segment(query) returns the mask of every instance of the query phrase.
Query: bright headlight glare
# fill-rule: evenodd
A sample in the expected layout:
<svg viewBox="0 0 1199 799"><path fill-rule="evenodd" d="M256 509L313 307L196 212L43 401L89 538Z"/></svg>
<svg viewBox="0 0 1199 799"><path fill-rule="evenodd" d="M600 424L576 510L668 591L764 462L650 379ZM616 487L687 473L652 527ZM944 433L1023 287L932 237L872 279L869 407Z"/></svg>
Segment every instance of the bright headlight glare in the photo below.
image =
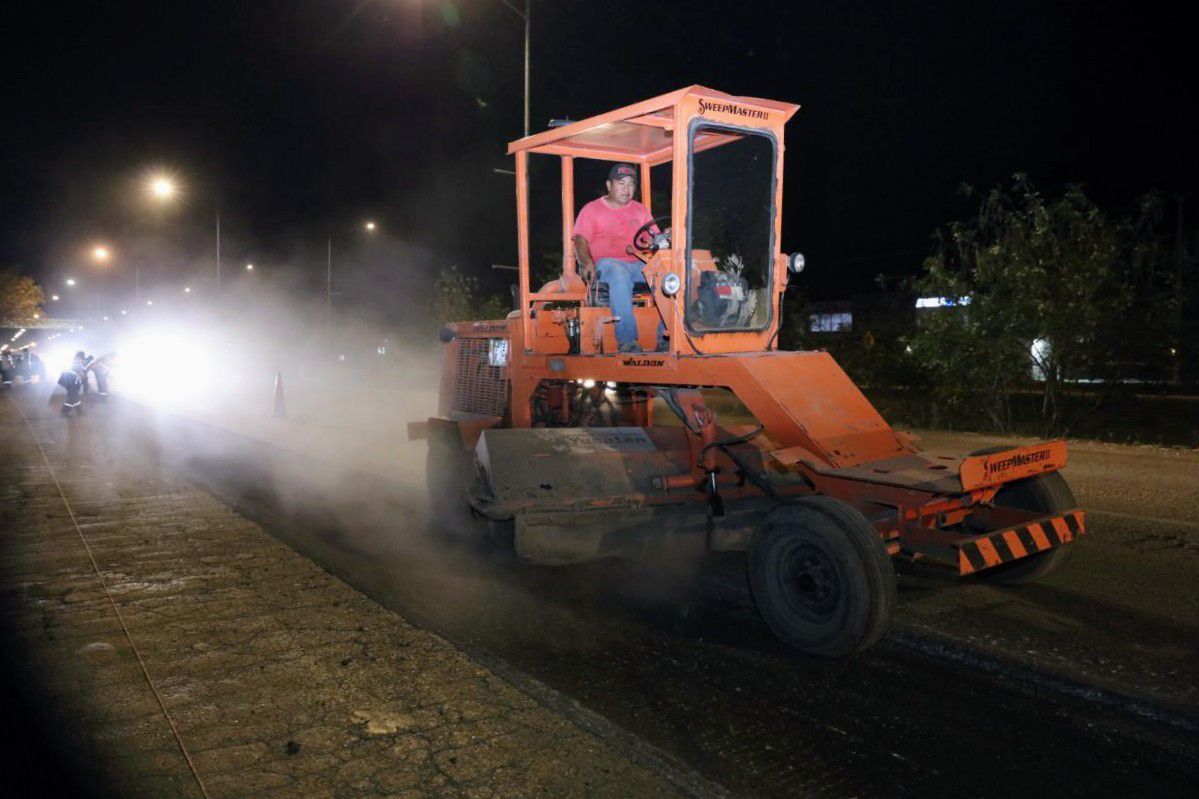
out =
<svg viewBox="0 0 1199 799"><path fill-rule="evenodd" d="M119 391L146 403L175 408L190 404L202 404L212 391L215 366L213 355L214 342L194 330L168 326L137 330L118 344L118 358L113 371L114 385Z"/></svg>

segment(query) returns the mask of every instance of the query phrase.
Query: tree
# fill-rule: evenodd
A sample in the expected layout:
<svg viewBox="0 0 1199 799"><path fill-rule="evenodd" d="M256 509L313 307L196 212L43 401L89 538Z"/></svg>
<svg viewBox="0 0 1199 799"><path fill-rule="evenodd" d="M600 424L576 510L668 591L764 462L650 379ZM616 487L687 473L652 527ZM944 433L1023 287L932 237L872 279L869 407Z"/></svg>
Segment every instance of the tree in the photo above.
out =
<svg viewBox="0 0 1199 799"><path fill-rule="evenodd" d="M999 430L1012 430L1011 397L1018 388L1031 389L1039 394L1044 433L1065 433L1080 415L1067 418L1064 396L1066 382L1083 378L1100 386L1082 413L1092 409L1133 370L1161 360L1157 352L1168 339L1159 328L1170 315L1160 278L1165 251L1155 233L1160 205L1153 197L1144 199L1134 219L1108 220L1077 186L1069 187L1057 200L1047 200L1024 174L1016 174L1010 187L997 187L982 196L966 186L965 193L981 200L977 218L952 224L934 235L935 251L912 286L920 296L946 297L947 305L924 313L917 331L907 339L915 361L931 376L933 397L949 411L980 410Z"/></svg>
<svg viewBox="0 0 1199 799"><path fill-rule="evenodd" d="M434 313L438 322L449 322L494 319L505 319L511 306L502 297L494 295L484 295L476 277L462 274L454 265L441 271L434 285Z"/></svg>
<svg viewBox="0 0 1199 799"><path fill-rule="evenodd" d="M0 318L15 324L26 324L34 321L36 315L40 315L45 298L43 290L32 278L16 274L13 270L0 273Z"/></svg>

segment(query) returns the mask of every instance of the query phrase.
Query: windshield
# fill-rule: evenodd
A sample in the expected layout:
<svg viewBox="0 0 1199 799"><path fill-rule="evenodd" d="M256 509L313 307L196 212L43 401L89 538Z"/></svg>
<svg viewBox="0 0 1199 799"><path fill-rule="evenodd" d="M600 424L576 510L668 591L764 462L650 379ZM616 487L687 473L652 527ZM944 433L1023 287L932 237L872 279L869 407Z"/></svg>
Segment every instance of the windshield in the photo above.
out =
<svg viewBox="0 0 1199 799"><path fill-rule="evenodd" d="M771 310L771 287L774 217L775 140L771 135L698 123L691 130L691 151L687 296L685 321L693 333L763 329L770 323ZM695 152L696 135L707 130L735 137L731 142Z"/></svg>

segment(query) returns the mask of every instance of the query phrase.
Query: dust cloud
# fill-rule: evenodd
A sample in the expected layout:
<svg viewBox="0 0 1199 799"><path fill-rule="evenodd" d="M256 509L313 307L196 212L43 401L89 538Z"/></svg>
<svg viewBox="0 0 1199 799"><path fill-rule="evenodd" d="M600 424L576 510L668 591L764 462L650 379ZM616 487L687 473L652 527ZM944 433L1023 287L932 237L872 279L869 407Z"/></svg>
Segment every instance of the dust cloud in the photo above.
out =
<svg viewBox="0 0 1199 799"><path fill-rule="evenodd" d="M513 617L537 613L529 592L556 605L559 613L610 607L613 600L645 607L691 600L699 564L693 562L643 565L605 563L559 568L536 567L518 563L511 550L511 526L495 525L490 538L476 530L446 530L443 509L430 507L425 485L426 441L408 439L408 424L436 415L443 346L436 337L440 321L431 318L430 289L437 265L422 263L430 279L394 289L374 310L351 310L335 301L329 317L323 295L304 285L241 281L214 302L155 304L154 310L64 342L66 349L113 355L112 394L105 423L128 425L130 447L182 474L286 542L376 598L434 618L437 629L476 631L481 607L508 606ZM521 633L537 638L536 628Z"/></svg>

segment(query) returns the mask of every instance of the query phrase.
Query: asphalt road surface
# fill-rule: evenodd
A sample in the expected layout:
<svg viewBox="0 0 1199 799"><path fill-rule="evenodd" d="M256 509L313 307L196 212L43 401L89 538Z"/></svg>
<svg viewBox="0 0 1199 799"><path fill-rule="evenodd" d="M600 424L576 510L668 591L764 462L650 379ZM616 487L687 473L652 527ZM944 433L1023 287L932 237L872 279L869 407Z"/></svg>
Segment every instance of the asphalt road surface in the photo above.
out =
<svg viewBox="0 0 1199 799"><path fill-rule="evenodd" d="M912 568L901 571L899 612L893 633L869 653L834 662L797 655L776 642L752 608L739 555L717 558L693 568L610 563L564 568L529 567L498 551L436 539L429 534L423 492L374 476L316 464L259 441L178 420L154 433L139 412L117 402L75 422L125 426L128 444L170 464L354 586L418 624L435 630L515 680L530 679L565 695L740 796L952 796L1188 794L1199 777L1199 705L1194 698L1198 620L1192 598L1174 594L1193 589L1199 527L1184 515L1194 503L1196 460L1151 451L1075 454L1071 478L1083 506L1093 500L1105 508L1091 517L1095 544L1078 552L1059 580L1017 591L957 582L936 569ZM1150 564L1145 586L1116 567L1127 549ZM1153 493L1164 490L1176 496L1169 505ZM1143 542L1158 542L1163 564ZM1165 479L1166 488L1138 489Z"/></svg>

